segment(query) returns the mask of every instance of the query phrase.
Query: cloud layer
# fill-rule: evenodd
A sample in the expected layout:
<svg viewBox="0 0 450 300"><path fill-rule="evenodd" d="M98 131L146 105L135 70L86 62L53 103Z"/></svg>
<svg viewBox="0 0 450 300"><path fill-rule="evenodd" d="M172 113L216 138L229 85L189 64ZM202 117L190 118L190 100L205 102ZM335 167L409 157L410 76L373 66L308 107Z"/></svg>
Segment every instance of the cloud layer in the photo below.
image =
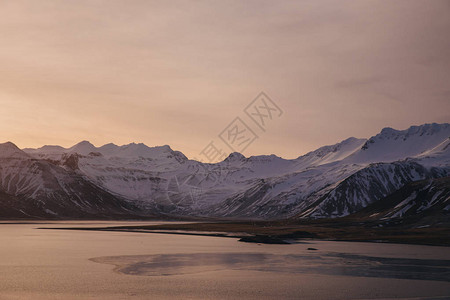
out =
<svg viewBox="0 0 450 300"><path fill-rule="evenodd" d="M349 136L368 137L386 126L403 129L413 124L450 121L450 34L450 1L137 1L19 1L0 2L0 139L13 141L23 148L58 143L66 147L86 138L97 145L111 142L122 144L134 141L154 145L169 144L193 158L237 116L245 118L244 109L261 90L267 92L285 113L271 124L266 132L258 131L259 138L245 151L245 155L274 153L286 157L294 157L324 144L334 143Z"/></svg>

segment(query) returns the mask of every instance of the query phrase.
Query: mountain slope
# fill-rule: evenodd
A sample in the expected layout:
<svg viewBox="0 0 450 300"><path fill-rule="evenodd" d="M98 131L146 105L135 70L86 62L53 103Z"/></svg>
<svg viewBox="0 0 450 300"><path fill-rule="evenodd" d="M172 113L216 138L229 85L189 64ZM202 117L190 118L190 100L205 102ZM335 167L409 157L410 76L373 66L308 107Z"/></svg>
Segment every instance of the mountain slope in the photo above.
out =
<svg viewBox="0 0 450 300"><path fill-rule="evenodd" d="M416 181L426 179L444 177L450 175L450 168L433 168L429 169L413 161L403 161L391 163L381 163L373 164L353 174L344 180L325 196L320 199L309 208L301 213L298 217L311 217L316 218L345 216L356 212L369 205L383 198L404 186L405 184Z"/></svg>
<svg viewBox="0 0 450 300"><path fill-rule="evenodd" d="M132 204L107 192L79 175L45 160L34 159L27 157L0 158L0 217L17 218L96 218L129 217L135 214Z"/></svg>
<svg viewBox="0 0 450 300"><path fill-rule="evenodd" d="M412 224L416 227L424 227L436 224L450 226L450 177L442 177L444 178L430 179L412 182L407 184L403 187L388 196L361 210L354 216L362 219L382 221L385 225L401 223L404 225Z"/></svg>

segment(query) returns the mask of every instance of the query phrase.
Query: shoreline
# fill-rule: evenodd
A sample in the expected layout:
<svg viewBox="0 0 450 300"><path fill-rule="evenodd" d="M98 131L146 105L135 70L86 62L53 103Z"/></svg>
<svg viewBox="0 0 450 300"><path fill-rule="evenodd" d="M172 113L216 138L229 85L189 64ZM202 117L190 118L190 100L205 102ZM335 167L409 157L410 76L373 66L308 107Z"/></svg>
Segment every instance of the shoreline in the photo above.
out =
<svg viewBox="0 0 450 300"><path fill-rule="evenodd" d="M38 227L38 229L100 231L129 232L138 233L170 234L236 238L243 242L266 244L288 244L311 240L318 240L356 242L391 243L450 247L450 228L445 227L407 228L374 228L364 224L340 224L333 222L290 223L283 221L271 222L261 221L259 222L182 223L151 225L110 226L102 227Z"/></svg>

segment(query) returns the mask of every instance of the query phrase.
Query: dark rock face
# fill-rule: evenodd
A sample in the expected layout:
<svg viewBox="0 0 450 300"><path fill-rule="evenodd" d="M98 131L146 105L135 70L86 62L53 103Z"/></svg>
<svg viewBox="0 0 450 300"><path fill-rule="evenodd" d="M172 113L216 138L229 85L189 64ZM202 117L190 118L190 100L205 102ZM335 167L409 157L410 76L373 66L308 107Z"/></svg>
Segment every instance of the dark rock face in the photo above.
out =
<svg viewBox="0 0 450 300"><path fill-rule="evenodd" d="M380 220L387 225L392 224L396 224L400 221L405 226L411 225L420 226L442 225L446 226L450 226L450 177L444 177L442 178L430 179L412 182L408 183L403 187L380 200L359 211L354 216L364 220Z"/></svg>
<svg viewBox="0 0 450 300"><path fill-rule="evenodd" d="M79 159L79 155L75 153L76 154L71 154L67 156L63 157L63 165L67 167L69 169L74 171L79 169L78 165Z"/></svg>
<svg viewBox="0 0 450 300"><path fill-rule="evenodd" d="M433 168L429 169L417 163L405 161L386 164L373 164L368 167L361 170L350 176L342 182L333 190L313 204L312 209L307 214L303 213L299 215L302 217L322 217L345 216L359 211L370 204L384 198L407 184L418 180L438 178L450 175L450 169L446 168Z"/></svg>
<svg viewBox="0 0 450 300"><path fill-rule="evenodd" d="M134 206L128 202L98 187L77 174L44 160L27 159L6 162L0 159L0 165L13 164L18 173L4 176L0 181L0 218L33 218L56 219L79 218L130 218L138 214ZM76 155L72 160L76 161Z"/></svg>

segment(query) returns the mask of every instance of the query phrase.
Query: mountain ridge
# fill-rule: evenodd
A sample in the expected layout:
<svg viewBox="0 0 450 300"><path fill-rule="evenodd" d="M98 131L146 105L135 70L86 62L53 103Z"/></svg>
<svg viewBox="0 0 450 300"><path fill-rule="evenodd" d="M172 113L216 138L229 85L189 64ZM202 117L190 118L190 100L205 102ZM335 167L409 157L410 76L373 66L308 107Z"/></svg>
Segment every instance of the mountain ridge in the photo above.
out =
<svg viewBox="0 0 450 300"><path fill-rule="evenodd" d="M208 164L188 159L181 151L174 151L169 145L149 147L139 142L120 146L111 143L96 147L88 141L83 141L71 147L46 146L36 149L19 149L12 143L0 144L0 191L12 196L33 199L26 191L36 191L53 199L47 187L40 185L39 176L52 177L48 174L34 174L30 165L37 162L53 165L59 169L49 168L70 182L85 181L133 208L137 214L211 217L272 219L277 218L316 218L339 217L354 213L396 191L412 181L444 177L450 175L450 125L432 123L401 130L385 128L378 134L368 139L349 138L333 145L324 146L293 159L285 159L272 154L246 157L240 153L232 153L221 162ZM76 197L85 197L86 193L81 187ZM18 186L11 195L11 186ZM24 191L21 195L15 191ZM15 163L9 162L14 157Z"/></svg>

